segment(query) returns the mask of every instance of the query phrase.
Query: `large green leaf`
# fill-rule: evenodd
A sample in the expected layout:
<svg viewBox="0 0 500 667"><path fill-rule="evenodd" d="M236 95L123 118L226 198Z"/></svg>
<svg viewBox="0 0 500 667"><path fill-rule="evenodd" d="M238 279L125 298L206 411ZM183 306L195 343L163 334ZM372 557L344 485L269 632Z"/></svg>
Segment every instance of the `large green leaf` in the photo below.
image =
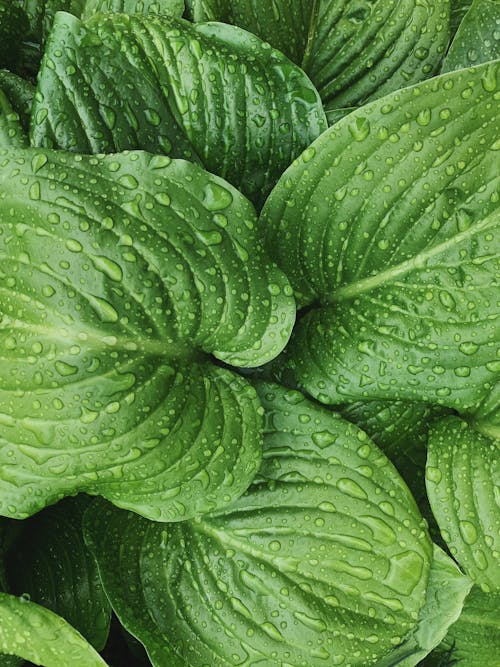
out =
<svg viewBox="0 0 500 667"><path fill-rule="evenodd" d="M440 648L424 663L426 667L447 667L447 665L455 665L459 667L497 667L500 663L500 594L485 593L478 587L474 587L467 598L462 612L457 622L452 626ZM450 660L446 661L448 655Z"/></svg>
<svg viewBox="0 0 500 667"><path fill-rule="evenodd" d="M414 631L396 651L378 663L376 667L414 667L442 642L450 626L459 618L466 598L472 586L472 581L462 573L453 560L434 544L434 549L424 607L420 611L418 625Z"/></svg>
<svg viewBox="0 0 500 667"><path fill-rule="evenodd" d="M500 58L500 2L496 0L475 0L463 20L446 56L441 71L450 71L475 65Z"/></svg>
<svg viewBox="0 0 500 667"><path fill-rule="evenodd" d="M343 664L348 660L352 667L375 665L412 631L424 602L433 548L410 492L388 460L361 430L333 413L306 400L302 394L273 385L259 385L259 395L267 412L264 461L258 476L248 493L223 511L192 521L173 524L156 524L98 502L86 514L86 535L97 560L105 589L124 626L144 643L154 665L213 665L222 666L268 664L312 667Z"/></svg>
<svg viewBox="0 0 500 667"><path fill-rule="evenodd" d="M285 53L305 70L318 88L327 109L354 106L362 102L427 78L436 70L445 51L449 36L449 0L357 0L349 2L342 0L261 0L257 3L246 0L187 0L188 15L195 20L214 19L234 23L258 35Z"/></svg>
<svg viewBox="0 0 500 667"><path fill-rule="evenodd" d="M182 17L185 9L185 5L184 0L86 0L81 17L86 19L98 13L124 13L128 14L143 13L167 14L173 16Z"/></svg>
<svg viewBox="0 0 500 667"><path fill-rule="evenodd" d="M430 434L426 477L429 500L443 537L452 554L472 579L486 591L500 590L500 440L488 439L458 417L448 415L432 427Z"/></svg>
<svg viewBox="0 0 500 667"><path fill-rule="evenodd" d="M290 369L299 384L320 401L333 404L369 399L425 401L465 411L477 408L498 381L498 260L500 239L498 106L500 64L494 63L447 74L389 96L351 114L329 129L286 171L265 205L260 223L269 251L287 273L302 305L312 306L300 321L289 349Z"/></svg>
<svg viewBox="0 0 500 667"><path fill-rule="evenodd" d="M266 258L256 232L256 214L251 204L230 185L189 162L141 153L94 157L37 149L0 150L0 347L2 373L0 377L0 514L21 519L76 491L101 494L117 504L159 520L177 520L224 505L247 489L259 465L262 433L261 407L254 390L244 378L212 361L210 354L231 365L258 366L278 354L287 342L295 317L293 293L284 275Z"/></svg>
<svg viewBox="0 0 500 667"><path fill-rule="evenodd" d="M22 523L21 534L11 547L8 563L9 592L19 595L28 595L30 600L47 608L61 616L76 629L98 650L102 650L108 637L110 618L110 607L101 585L95 562L83 540L82 525L83 514L91 499L80 496L67 499Z"/></svg>
<svg viewBox="0 0 500 667"><path fill-rule="evenodd" d="M52 612L23 598L0 593L0 648L3 652L21 657L44 667L60 667L67 665L78 665L78 667L106 667L106 663L84 639L80 634L63 619Z"/></svg>
<svg viewBox="0 0 500 667"><path fill-rule="evenodd" d="M60 13L57 17L42 63L33 115L32 138L34 145L58 147L87 153L110 152L139 148L202 162L208 170L225 178L260 204L283 171L300 152L328 126L317 92L305 74L280 53L271 49L258 38L235 27L219 24L201 24L194 26L184 20L157 16L99 15L85 23L68 14Z"/></svg>

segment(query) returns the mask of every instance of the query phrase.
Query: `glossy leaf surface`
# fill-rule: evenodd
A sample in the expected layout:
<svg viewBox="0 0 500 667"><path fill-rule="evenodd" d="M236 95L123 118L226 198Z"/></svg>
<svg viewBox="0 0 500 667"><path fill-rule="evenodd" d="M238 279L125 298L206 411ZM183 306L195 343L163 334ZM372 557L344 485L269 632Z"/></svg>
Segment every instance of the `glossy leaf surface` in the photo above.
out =
<svg viewBox="0 0 500 667"><path fill-rule="evenodd" d="M282 55L254 36L235 27L219 24L201 24L194 26L183 20L157 16L99 15L85 23L68 14L59 13L42 63L33 115L32 140L35 146L56 147L84 153L112 152L137 148L200 162L210 171L225 178L258 203L262 203L275 182L292 160L328 126L317 91L303 72Z"/></svg>
<svg viewBox="0 0 500 667"><path fill-rule="evenodd" d="M99 655L83 638L79 633L60 617L48 610L26 599L0 593L0 650L23 658L43 667L59 667L70 664L82 667L106 667L106 664Z"/></svg>
<svg viewBox="0 0 500 667"><path fill-rule="evenodd" d="M285 53L305 70L317 87L327 110L352 106L429 77L436 69L446 49L449 33L449 0L436 0L429 2L414 0L355 0L348 2L340 0L261 0L257 3L246 0L187 0L188 14L196 20L220 20L236 24L258 35Z"/></svg>
<svg viewBox="0 0 500 667"><path fill-rule="evenodd" d="M500 58L500 2L496 0L475 0L463 20L446 56L441 71L450 71L475 65Z"/></svg>
<svg viewBox="0 0 500 667"><path fill-rule="evenodd" d="M256 234L256 215L250 203L227 183L190 163L142 153L92 157L35 149L0 152L0 343L2 371L0 384L0 514L22 519L67 495L82 491L103 495L119 505L159 520L177 520L222 506L246 490L259 466L262 434L261 408L255 392L244 378L212 361L211 354L230 365L257 366L277 355L288 341L296 310L287 279L265 256Z"/></svg>
<svg viewBox="0 0 500 667"><path fill-rule="evenodd" d="M251 665L269 661L297 666L340 665L347 661L356 666L373 665L396 647L413 628L424 602L433 548L411 495L389 461L364 433L340 417L306 400L302 394L273 385L261 385L258 392L266 411L265 458L259 474L248 493L221 512L197 520L173 524L152 523L98 501L86 514L87 537L98 562L105 589L124 626L145 644L154 665Z"/></svg>
<svg viewBox="0 0 500 667"><path fill-rule="evenodd" d="M499 379L498 344L498 282L500 230L498 151L498 104L494 101L500 87L500 66L495 63L447 74L412 88L404 89L347 116L320 137L284 174L263 209L261 224L270 253L288 274L301 304L312 306L299 322L289 349L290 365L297 382L321 402L339 404L355 400L392 399L416 400L473 412L488 396Z"/></svg>
<svg viewBox="0 0 500 667"><path fill-rule="evenodd" d="M488 438L480 434L463 420L453 416L441 419L431 430L426 474L427 486L430 503L444 539L454 557L474 581L486 591L500 591L500 510L499 502L500 480L500 441Z"/></svg>

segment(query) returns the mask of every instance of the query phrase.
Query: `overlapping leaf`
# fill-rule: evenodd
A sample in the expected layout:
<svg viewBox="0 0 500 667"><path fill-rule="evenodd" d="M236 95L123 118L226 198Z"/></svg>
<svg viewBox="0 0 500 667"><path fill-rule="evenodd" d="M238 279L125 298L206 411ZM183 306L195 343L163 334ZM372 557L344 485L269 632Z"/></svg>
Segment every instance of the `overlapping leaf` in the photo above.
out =
<svg viewBox="0 0 500 667"><path fill-rule="evenodd" d="M450 71L475 65L500 58L500 2L496 0L475 0L464 18L447 54L443 64L442 71Z"/></svg>
<svg viewBox="0 0 500 667"><path fill-rule="evenodd" d="M0 147L11 146L27 146L29 142L27 133L29 125L28 119L31 111L31 106L34 93L32 86L21 78L5 70L0 70Z"/></svg>
<svg viewBox="0 0 500 667"><path fill-rule="evenodd" d="M267 412L264 462L257 479L247 494L222 511L201 519L169 525L153 523L98 502L86 514L87 534L112 605L125 626L145 644L154 665L247 665L263 663L316 666L344 664L367 667L392 651L414 627L424 602L433 548L411 494L387 459L362 431L339 416L306 400L302 394L273 385L260 385L259 394Z"/></svg>
<svg viewBox="0 0 500 667"><path fill-rule="evenodd" d="M20 535L10 548L8 562L9 592L29 596L30 600L47 608L64 618L92 644L96 650L102 650L108 637L110 618L110 607L101 585L95 562L83 540L82 525L83 513L88 506L90 499L81 496L67 499L55 506L47 509L22 524Z"/></svg>
<svg viewBox="0 0 500 667"><path fill-rule="evenodd" d="M467 598L462 612L457 622L453 624L440 648L421 667L439 667L449 665L472 667L483 667L488 666L496 667L500 653L500 594L485 593L478 587L474 587Z"/></svg>
<svg viewBox="0 0 500 667"><path fill-rule="evenodd" d="M418 624L414 632L388 657L377 663L377 667L416 667L443 640L449 628L459 617L462 611L465 600L472 586L472 581L462 573L453 560L434 544L433 558L431 566L425 604L420 612Z"/></svg>
<svg viewBox="0 0 500 667"><path fill-rule="evenodd" d="M429 500L443 537L454 557L474 581L486 591L500 591L500 515L498 502L500 487L500 441L487 438L457 417L449 416L439 421L431 430L426 475Z"/></svg>
<svg viewBox="0 0 500 667"><path fill-rule="evenodd" d="M255 392L244 378L211 361L210 353L232 365L257 366L278 355L289 337L295 313L291 289L284 275L269 261L256 234L256 215L250 203L227 183L188 162L140 153L93 157L33 149L0 151L0 341L2 372L0 379L0 513L21 519L78 490L102 494L115 503L159 520L176 520L219 507L246 490L259 466L262 429L261 408Z"/></svg>
<svg viewBox="0 0 500 667"><path fill-rule="evenodd" d="M318 88L327 109L349 107L427 78L436 70L445 51L449 36L449 0L355 0L347 3L337 0L262 0L258 3L245 0L187 0L188 14L195 20L221 20L237 24L258 35L285 53L305 70Z"/></svg>
<svg viewBox="0 0 500 667"><path fill-rule="evenodd" d="M319 401L334 404L366 399L406 399L435 403L465 411L476 408L486 399L499 379L498 344L498 313L499 225L498 118L499 63L492 63L438 77L421 85L398 92L349 115L321 136L285 173L264 207L261 223L268 249L287 273L302 304L312 306L299 323L289 350L291 370L300 384Z"/></svg>
<svg viewBox="0 0 500 667"><path fill-rule="evenodd" d="M0 650L6 653L21 657L43 667L59 667L70 664L82 667L106 667L106 664L95 650L84 640L82 636L63 619L47 609L25 599L0 593Z"/></svg>
<svg viewBox="0 0 500 667"><path fill-rule="evenodd" d="M80 18L87 19L98 13L123 13L130 14L141 13L148 14L146 13L164 14L172 16L182 17L185 9L185 5L184 0L86 0Z"/></svg>
<svg viewBox="0 0 500 667"><path fill-rule="evenodd" d="M55 22L42 64L33 116L32 139L35 146L56 147L87 153L108 152L139 148L201 162L208 170L225 178L258 203L262 202L282 172L299 153L327 127L318 93L303 72L280 53L239 28L222 24L192 25L186 21L162 16L99 15L85 23L68 14L59 13Z"/></svg>

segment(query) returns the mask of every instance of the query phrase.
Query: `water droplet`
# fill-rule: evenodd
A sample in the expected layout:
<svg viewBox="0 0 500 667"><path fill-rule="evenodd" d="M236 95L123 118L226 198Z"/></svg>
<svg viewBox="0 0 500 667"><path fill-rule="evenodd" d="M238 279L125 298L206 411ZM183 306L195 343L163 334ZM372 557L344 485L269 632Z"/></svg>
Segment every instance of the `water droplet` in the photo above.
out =
<svg viewBox="0 0 500 667"><path fill-rule="evenodd" d="M120 282L123 277L123 273L121 267L115 262L107 257L103 256L94 256L92 259L93 264L96 269L104 274L112 280L116 282Z"/></svg>
<svg viewBox="0 0 500 667"><path fill-rule="evenodd" d="M478 536L476 528L471 522L463 520L459 522L459 526L460 532L466 544L471 545L475 544L477 542Z"/></svg>
<svg viewBox="0 0 500 667"><path fill-rule="evenodd" d="M233 196L229 190L216 183L211 182L204 189L204 195L203 204L208 211L218 211L229 207L233 201Z"/></svg>
<svg viewBox="0 0 500 667"><path fill-rule="evenodd" d="M346 494L352 497L363 500L367 499L367 495L363 488L353 480L346 478L342 478L337 481L337 486L341 492Z"/></svg>
<svg viewBox="0 0 500 667"><path fill-rule="evenodd" d="M312 439L315 444L322 449L326 448L333 444L336 440L337 436L328 431L317 432L313 433Z"/></svg>

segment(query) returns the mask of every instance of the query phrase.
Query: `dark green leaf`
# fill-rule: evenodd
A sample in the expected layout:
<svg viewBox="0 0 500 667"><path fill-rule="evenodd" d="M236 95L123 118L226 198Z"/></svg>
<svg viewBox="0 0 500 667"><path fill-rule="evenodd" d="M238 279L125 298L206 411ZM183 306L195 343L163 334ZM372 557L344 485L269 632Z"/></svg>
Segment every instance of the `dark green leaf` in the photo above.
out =
<svg viewBox="0 0 500 667"><path fill-rule="evenodd" d="M34 145L58 147L85 153L111 152L137 148L202 162L208 170L225 178L260 204L291 160L328 126L317 92L303 72L280 53L271 49L256 37L235 27L218 24L191 24L183 20L157 16L99 15L85 23L68 14L59 13L42 64L33 116L32 139Z"/></svg>
<svg viewBox="0 0 500 667"><path fill-rule="evenodd" d="M84 20L98 13L121 13L130 14L141 13L145 14L149 13L160 14L164 14L172 16L182 17L185 7L184 0L86 0L81 16Z"/></svg>
<svg viewBox="0 0 500 667"><path fill-rule="evenodd" d="M88 506L90 499L80 496L76 498L70 498L22 523L21 534L10 550L8 562L9 592L19 595L27 594L31 600L51 610L61 616L77 630L99 651L104 647L108 635L110 619L109 604L104 594L95 563L83 540L82 525L83 512Z"/></svg>
<svg viewBox="0 0 500 667"><path fill-rule="evenodd" d="M290 369L299 384L321 402L337 404L360 400L417 400L472 412L485 400L499 379L497 306L500 232L498 149L499 106L495 101L500 87L498 62L447 74L420 85L396 93L354 112L329 129L286 171L265 205L261 222L268 250L287 273L302 304L312 306L299 322L289 349Z"/></svg>
<svg viewBox="0 0 500 667"><path fill-rule="evenodd" d="M317 87L328 110L353 106L429 77L437 68L445 51L449 37L449 0L352 0L348 2L337 0L261 0L257 3L246 0L188 0L188 15L196 20L221 20L236 24L258 35L285 53L305 70Z"/></svg>
<svg viewBox="0 0 500 667"><path fill-rule="evenodd" d="M21 657L44 667L60 667L67 665L74 665L80 667L106 667L106 663L102 659L80 634L63 619L52 612L23 598L18 598L14 596L0 593L0 648L3 652Z"/></svg>
<svg viewBox="0 0 500 667"><path fill-rule="evenodd" d="M64 11L75 15L80 16L85 6L87 0L21 0L29 20L33 37L43 43L51 31L55 16L58 11Z"/></svg>
<svg viewBox="0 0 500 667"><path fill-rule="evenodd" d="M0 0L0 68L11 66L15 63L19 53L21 40L26 37L29 31L29 22L25 12L14 0Z"/></svg>
<svg viewBox="0 0 500 667"><path fill-rule="evenodd" d="M450 71L475 65L500 58L500 2L496 0L475 0L462 22L448 52L442 67L443 72Z"/></svg>
<svg viewBox="0 0 500 667"><path fill-rule="evenodd" d="M426 472L427 488L432 510L451 553L472 579L486 591L500 591L500 517L498 509L498 492L500 485L500 441L485 437L458 417L449 416L440 420L431 428Z"/></svg>
<svg viewBox="0 0 500 667"><path fill-rule="evenodd" d="M453 36L458 29L461 22L466 14L470 8L472 4L473 0L450 0L451 10L451 35Z"/></svg>
<svg viewBox="0 0 500 667"><path fill-rule="evenodd" d="M86 535L97 560L105 589L123 625L145 644L155 666L264 664L297 665L312 667L349 663L354 667L374 666L412 631L424 602L433 547L410 493L389 461L361 430L333 413L306 400L302 394L273 385L259 385L259 395L266 410L265 458L259 474L248 493L221 512L196 520L174 524L157 524L98 502L86 513Z"/></svg>
<svg viewBox="0 0 500 667"><path fill-rule="evenodd" d="M37 149L0 151L0 342L2 373L0 377L0 514L22 519L63 497L81 491L103 495L116 504L158 520L179 520L221 506L243 493L255 475L261 457L262 411L254 389L233 371L214 364L210 355L235 366L257 366L276 356L286 344L294 322L295 310L291 287L285 277L267 258L258 239L255 210L231 185L188 162L138 152L96 157Z"/></svg>

